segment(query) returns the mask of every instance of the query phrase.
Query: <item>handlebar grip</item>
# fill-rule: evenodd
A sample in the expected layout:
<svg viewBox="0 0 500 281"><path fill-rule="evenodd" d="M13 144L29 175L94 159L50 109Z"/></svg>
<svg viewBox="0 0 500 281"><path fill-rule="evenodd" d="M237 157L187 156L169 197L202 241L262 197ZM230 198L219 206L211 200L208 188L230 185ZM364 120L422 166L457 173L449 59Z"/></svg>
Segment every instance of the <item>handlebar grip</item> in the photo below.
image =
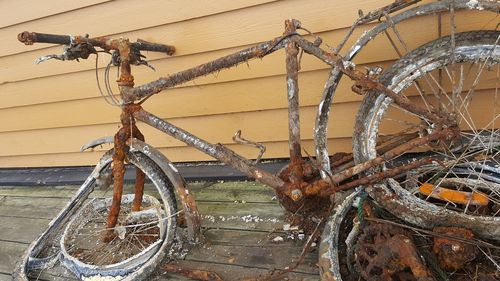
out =
<svg viewBox="0 0 500 281"><path fill-rule="evenodd" d="M148 51L159 52L164 53L168 55L172 55L175 51L175 47L170 45L163 44L153 43L148 42L141 39L137 39L137 42L133 43L132 44L133 47L139 49L137 50Z"/></svg>
<svg viewBox="0 0 500 281"><path fill-rule="evenodd" d="M24 31L26 32L19 33L18 36L18 40L26 45L31 45L34 43L51 43L56 44L67 45L71 43L71 36L67 35L60 35L48 34L32 32Z"/></svg>

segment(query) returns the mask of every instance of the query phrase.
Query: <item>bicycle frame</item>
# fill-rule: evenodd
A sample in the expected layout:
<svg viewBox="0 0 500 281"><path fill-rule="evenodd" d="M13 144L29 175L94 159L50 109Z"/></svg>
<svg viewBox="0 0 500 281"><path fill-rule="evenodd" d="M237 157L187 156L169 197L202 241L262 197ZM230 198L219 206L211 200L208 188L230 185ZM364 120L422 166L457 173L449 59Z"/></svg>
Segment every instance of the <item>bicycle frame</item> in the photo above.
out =
<svg viewBox="0 0 500 281"><path fill-rule="evenodd" d="M363 73L357 70L347 62L343 61L341 57L325 51L296 33L296 29L301 27L297 20L287 20L286 25L286 30L283 36L247 49L189 69L149 83L136 88L126 85L120 87L123 98L127 103L123 110L141 121L213 157L218 160L239 170L252 178L277 190L284 191L295 200L299 200L302 196L301 191L293 187L299 179L292 180L292 184L287 184L280 178L254 166L251 161L220 144L212 144L144 110L139 106L151 95L201 76L234 66L242 62L255 58L260 58L282 48L286 49L287 73L287 89L289 118L289 129L290 165L297 174L293 177L300 178L300 167L303 163L300 144L300 121L298 109L298 47L333 67L359 82L355 85L358 91L363 92L370 90L377 90L394 99L396 104L411 112L425 117L437 123L447 118L436 113L430 113L410 103L405 97L401 97L377 82L371 80ZM331 181L336 184L375 165L380 164L380 160L367 162L332 176ZM324 181L314 183L322 188L332 183ZM420 141L403 147L407 149L423 143ZM316 187L312 186L309 190L308 195L315 193ZM434 139L433 134L424 142ZM129 122L125 120L124 126ZM138 105L133 103L139 101Z"/></svg>

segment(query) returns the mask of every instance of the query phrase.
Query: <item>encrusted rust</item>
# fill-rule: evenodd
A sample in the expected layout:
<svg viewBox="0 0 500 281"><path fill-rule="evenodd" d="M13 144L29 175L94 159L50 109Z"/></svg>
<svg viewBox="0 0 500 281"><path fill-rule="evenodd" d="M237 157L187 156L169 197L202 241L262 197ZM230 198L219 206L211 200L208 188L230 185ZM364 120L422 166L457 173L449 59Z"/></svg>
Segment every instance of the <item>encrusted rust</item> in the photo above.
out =
<svg viewBox="0 0 500 281"><path fill-rule="evenodd" d="M288 109L289 131L289 144L290 160L288 178L283 180L289 182L288 188L290 191L292 201L299 201L302 197L302 191L300 188L303 181L303 162L301 150L299 107L299 98L298 75L299 67L298 56L299 50L296 43L292 41L287 43L285 47L286 59L286 77L287 91ZM300 27L300 23L296 20L291 19L285 21L285 36L296 33L296 29Z"/></svg>
<svg viewBox="0 0 500 281"><path fill-rule="evenodd" d="M111 241L115 235L114 228L117 223L120 210L121 199L123 191L123 182L125 171L125 158L127 146L125 145L130 138L144 139L144 137L135 125L134 112L140 109L140 106L136 105L125 105L122 109L120 119L122 127L119 130L114 137L113 171L113 176L114 180L113 187L113 195L110 209L107 220L107 230L103 237L103 242ZM135 210L140 210L142 199L144 184L144 175L142 171L138 171L137 174L139 178L136 184L136 189L133 208Z"/></svg>
<svg viewBox="0 0 500 281"><path fill-rule="evenodd" d="M369 226L364 227L355 247L355 266L360 275L366 280L378 280L383 281L396 280L407 281L405 280L430 281L434 280L431 273L423 263L414 244L410 234L404 230L395 226L385 224L369 223Z"/></svg>
<svg viewBox="0 0 500 281"><path fill-rule="evenodd" d="M461 269L469 262L473 261L478 254L478 250L477 246L442 237L436 236L433 241L434 243L432 249L433 253L437 256L438 262L441 268L452 271ZM468 240L472 240L474 238L474 234L468 229L457 227L436 227L432 230L437 233Z"/></svg>
<svg viewBox="0 0 500 281"><path fill-rule="evenodd" d="M351 167L331 176L328 180L319 179L304 186L304 195L312 195L320 193L324 196L328 196L336 191L346 189L365 184L371 184L406 171L417 168L432 161L430 158L424 158L410 163L406 165L401 166L371 175L340 185L341 182L370 169L378 166L395 157L420 146L427 144L432 141L441 140L450 140L456 138L459 132L457 128L453 127L440 130L423 137L419 137L395 147L381 155L373 159Z"/></svg>
<svg viewBox="0 0 500 281"><path fill-rule="evenodd" d="M145 173L140 169L136 167L135 193L132 207L132 211L140 211L142 203L144 191L145 177ZM137 139L144 142L145 140L144 136L137 127L134 121L132 125L131 123L132 129L132 136Z"/></svg>

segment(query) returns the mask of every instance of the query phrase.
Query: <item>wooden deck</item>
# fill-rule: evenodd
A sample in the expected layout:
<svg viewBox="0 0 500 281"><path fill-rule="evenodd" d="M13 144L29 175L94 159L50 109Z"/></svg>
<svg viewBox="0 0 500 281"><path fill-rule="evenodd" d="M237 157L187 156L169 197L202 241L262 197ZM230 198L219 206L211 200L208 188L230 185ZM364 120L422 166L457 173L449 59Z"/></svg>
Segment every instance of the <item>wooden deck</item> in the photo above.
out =
<svg viewBox="0 0 500 281"><path fill-rule="evenodd" d="M203 226L206 243L190 251L184 260L178 262L185 267L215 271L225 280L238 280L251 277L260 278L273 269L282 269L290 265L300 254L305 238L283 231L283 211L273 196L272 190L253 182L227 182L214 184L200 183L191 184L200 210L203 215ZM36 238L70 198L77 186L39 186L35 187L0 187L0 269L0 281L11 279L10 275L18 258L27 247L30 242ZM314 251L306 255L305 262L284 278L276 280L318 280L317 257L317 246ZM168 273L163 270L161 263L153 280L189 280L184 277ZM278 236L285 239L282 243L272 241Z"/></svg>

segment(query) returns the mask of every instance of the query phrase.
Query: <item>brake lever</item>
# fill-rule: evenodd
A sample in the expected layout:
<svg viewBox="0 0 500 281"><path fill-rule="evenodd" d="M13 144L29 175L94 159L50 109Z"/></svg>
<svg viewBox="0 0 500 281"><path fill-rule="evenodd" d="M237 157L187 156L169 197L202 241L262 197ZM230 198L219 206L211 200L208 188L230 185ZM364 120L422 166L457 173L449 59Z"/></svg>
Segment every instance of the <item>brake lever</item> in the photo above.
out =
<svg viewBox="0 0 500 281"><path fill-rule="evenodd" d="M60 55L53 54L40 57L35 60L35 64L39 64L46 61L51 59L55 59L63 61L68 60L75 60L79 62L79 58L86 59L92 54L96 54L97 52L92 44L86 43L77 43L79 44L64 45L63 49L63 53Z"/></svg>

